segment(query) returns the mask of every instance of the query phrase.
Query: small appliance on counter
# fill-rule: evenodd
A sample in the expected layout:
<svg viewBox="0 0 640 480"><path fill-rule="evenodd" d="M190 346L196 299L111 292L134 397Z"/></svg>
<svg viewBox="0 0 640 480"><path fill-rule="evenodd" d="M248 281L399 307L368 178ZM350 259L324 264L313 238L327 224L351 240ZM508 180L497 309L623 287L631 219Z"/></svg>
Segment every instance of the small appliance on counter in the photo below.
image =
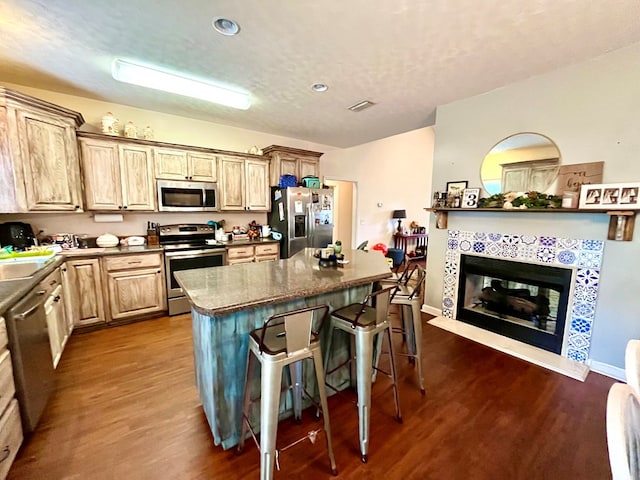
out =
<svg viewBox="0 0 640 480"><path fill-rule="evenodd" d="M11 246L17 250L24 250L36 244L35 236L31 225L23 222L7 222L0 224L0 246Z"/></svg>

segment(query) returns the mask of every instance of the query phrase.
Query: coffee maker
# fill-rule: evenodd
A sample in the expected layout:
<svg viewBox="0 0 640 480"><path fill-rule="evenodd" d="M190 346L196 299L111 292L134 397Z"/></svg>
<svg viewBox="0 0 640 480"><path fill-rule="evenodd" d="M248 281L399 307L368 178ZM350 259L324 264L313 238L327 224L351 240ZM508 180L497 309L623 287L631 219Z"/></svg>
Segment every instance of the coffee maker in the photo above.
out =
<svg viewBox="0 0 640 480"><path fill-rule="evenodd" d="M6 222L1 224L0 225L0 246L5 246L10 245L16 250L24 250L36 244L34 232L30 224L19 222Z"/></svg>

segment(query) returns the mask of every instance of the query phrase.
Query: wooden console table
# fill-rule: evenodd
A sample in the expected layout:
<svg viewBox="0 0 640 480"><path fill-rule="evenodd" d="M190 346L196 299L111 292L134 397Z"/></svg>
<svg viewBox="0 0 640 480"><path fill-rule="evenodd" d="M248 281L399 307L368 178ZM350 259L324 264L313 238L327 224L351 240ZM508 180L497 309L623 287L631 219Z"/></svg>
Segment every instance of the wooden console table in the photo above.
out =
<svg viewBox="0 0 640 480"><path fill-rule="evenodd" d="M414 234L394 233L394 248L398 248L404 251L405 255L408 253L407 248L409 243L415 243L415 249L422 248L424 255L417 255L411 258L424 258L426 255L426 251L428 236L429 235L425 233L419 234Z"/></svg>

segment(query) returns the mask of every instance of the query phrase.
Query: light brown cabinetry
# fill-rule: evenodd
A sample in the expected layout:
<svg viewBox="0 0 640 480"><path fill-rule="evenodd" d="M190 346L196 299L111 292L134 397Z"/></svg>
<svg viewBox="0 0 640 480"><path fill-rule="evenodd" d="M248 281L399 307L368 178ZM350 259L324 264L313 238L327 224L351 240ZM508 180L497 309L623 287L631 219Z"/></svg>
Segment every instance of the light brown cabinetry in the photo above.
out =
<svg viewBox="0 0 640 480"><path fill-rule="evenodd" d="M161 179L217 182L217 158L215 155L202 152L168 148L154 148L155 174L156 178Z"/></svg>
<svg viewBox="0 0 640 480"><path fill-rule="evenodd" d="M139 211L154 211L155 204L152 148L148 146L84 136L81 134L79 139L82 161L87 210L120 211L134 210Z"/></svg>
<svg viewBox="0 0 640 480"><path fill-rule="evenodd" d="M57 268L40 283L40 287L41 291L46 292L47 297L44 305L52 357L54 367L56 369L62 355L68 337L68 333L65 304L65 294L63 286L61 268Z"/></svg>
<svg viewBox="0 0 640 480"><path fill-rule="evenodd" d="M269 162L265 160L237 157L221 156L219 168L220 186L220 210L237 210L268 211L270 207L270 191L268 182L269 174Z"/></svg>
<svg viewBox="0 0 640 480"><path fill-rule="evenodd" d="M0 456L0 478L5 479L22 443L23 435L17 399L14 398L15 392L15 386L10 352L7 347L8 340L4 318L0 317Z"/></svg>
<svg viewBox="0 0 640 480"><path fill-rule="evenodd" d="M0 212L4 213L34 211L82 211L82 190L76 140L76 130L84 121L81 114L20 93L0 87L0 186Z"/></svg>
<svg viewBox="0 0 640 480"><path fill-rule="evenodd" d="M266 261L279 260L279 244L274 242L272 243L266 243L255 245L245 245L227 248L227 261L228 265Z"/></svg>
<svg viewBox="0 0 640 480"><path fill-rule="evenodd" d="M150 314L166 310L166 293L165 295L162 253L152 252L154 253L111 256L102 258L107 287L108 302L111 320L121 320Z"/></svg>
<svg viewBox="0 0 640 480"><path fill-rule="evenodd" d="M86 258L84 259L67 260L65 280L69 286L67 292L71 307L70 309L72 316L74 326L83 326L107 323L104 307L102 281L99 258Z"/></svg>
<svg viewBox="0 0 640 480"><path fill-rule="evenodd" d="M319 158L324 153L276 145L272 145L263 149L264 155L271 158L270 186L279 186L280 176L286 174L294 175L299 181L306 176L314 176L319 177Z"/></svg>

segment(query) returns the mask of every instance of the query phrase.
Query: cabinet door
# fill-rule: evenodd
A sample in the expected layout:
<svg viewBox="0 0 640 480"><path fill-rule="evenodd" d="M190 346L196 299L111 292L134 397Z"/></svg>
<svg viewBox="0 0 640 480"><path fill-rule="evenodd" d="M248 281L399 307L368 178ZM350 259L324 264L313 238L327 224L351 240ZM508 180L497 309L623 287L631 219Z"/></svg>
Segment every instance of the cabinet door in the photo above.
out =
<svg viewBox="0 0 640 480"><path fill-rule="evenodd" d="M502 188L504 192L514 191L515 192L524 192L528 191L528 184L529 168L505 168L503 165L502 180Z"/></svg>
<svg viewBox="0 0 640 480"><path fill-rule="evenodd" d="M280 161L280 175L284 175L286 174L293 175L297 177L299 176L298 165L298 160L294 157L285 156L281 156Z"/></svg>
<svg viewBox="0 0 640 480"><path fill-rule="evenodd" d="M221 191L220 196L220 206L221 210L245 210L245 163L243 159L225 157L221 157L220 162L220 187Z"/></svg>
<svg viewBox="0 0 640 480"><path fill-rule="evenodd" d="M116 143L83 138L79 140L80 145L87 210L118 210L122 208L122 183L120 175L119 155Z"/></svg>
<svg viewBox="0 0 640 480"><path fill-rule="evenodd" d="M270 211L270 206L269 169L269 165L268 161L252 160L247 159L245 164L246 172L246 209L256 211Z"/></svg>
<svg viewBox="0 0 640 480"><path fill-rule="evenodd" d="M82 209L80 180L75 129L69 124L48 116L24 111L18 111L18 127L24 172L27 206L29 210L45 210L78 211Z"/></svg>
<svg viewBox="0 0 640 480"><path fill-rule="evenodd" d="M303 158L299 158L299 174L300 178L304 178L306 176L312 176L319 177L319 164L317 160L313 159L313 160Z"/></svg>
<svg viewBox="0 0 640 480"><path fill-rule="evenodd" d="M165 310L164 282L161 269L155 268L153 269L140 269L108 272L107 277L110 307L112 321Z"/></svg>
<svg viewBox="0 0 640 480"><path fill-rule="evenodd" d="M151 147L135 145L120 145L119 149L122 184L123 210L154 211L155 207L155 198L154 194L152 152Z"/></svg>
<svg viewBox="0 0 640 480"><path fill-rule="evenodd" d="M189 179L190 174L188 168L188 160L186 151L172 149L154 148L155 174L156 178L165 179L184 180Z"/></svg>
<svg viewBox="0 0 640 480"><path fill-rule="evenodd" d="M64 295L63 297L64 301L66 328L66 337L70 336L73 330L74 323L73 319L74 313L74 304L71 293L73 286L72 274L71 274L67 264L66 264L61 267L62 282Z"/></svg>
<svg viewBox="0 0 640 480"><path fill-rule="evenodd" d="M190 180L216 182L217 180L217 157L214 155L196 152L187 152L187 156L189 161L189 170Z"/></svg>
<svg viewBox="0 0 640 480"><path fill-rule="evenodd" d="M73 306L72 310L73 314L73 321L76 326L88 325L106 322L104 309L102 284L99 261L96 257L92 259L82 259L67 261L67 272L71 287L68 293Z"/></svg>

